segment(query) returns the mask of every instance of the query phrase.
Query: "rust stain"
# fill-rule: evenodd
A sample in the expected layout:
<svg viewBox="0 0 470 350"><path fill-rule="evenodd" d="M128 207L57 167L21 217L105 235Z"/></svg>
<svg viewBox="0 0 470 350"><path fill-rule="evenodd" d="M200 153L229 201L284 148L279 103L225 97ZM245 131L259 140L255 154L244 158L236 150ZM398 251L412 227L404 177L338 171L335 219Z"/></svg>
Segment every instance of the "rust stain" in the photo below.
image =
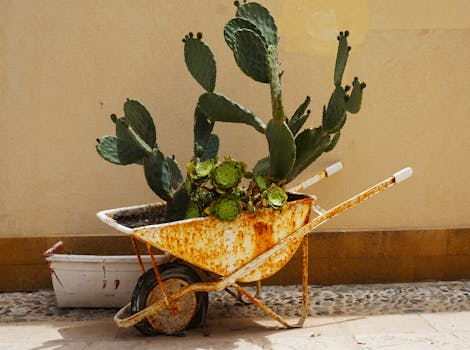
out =
<svg viewBox="0 0 470 350"><path fill-rule="evenodd" d="M256 215L243 213L234 222L223 222L211 217L173 223L143 227L134 230L133 235L136 239L160 249L203 269L225 277L272 247L280 240L301 227L309 217L310 208L314 198L309 197L290 202L283 211L275 211L271 209L264 209L257 211ZM297 240L292 247L284 252L280 252L266 261L266 265L254 270L247 280L256 281L255 275L265 278L278 271L294 254L301 240ZM243 278L244 283L247 278Z"/></svg>
<svg viewBox="0 0 470 350"><path fill-rule="evenodd" d="M272 247L274 245L273 228L271 224L263 222L258 222L253 225L255 236L254 234L255 242L255 254L258 255Z"/></svg>
<svg viewBox="0 0 470 350"><path fill-rule="evenodd" d="M102 287L103 289L106 288L107 283L106 276L106 271L104 263L102 266L103 272L103 276Z"/></svg>
<svg viewBox="0 0 470 350"><path fill-rule="evenodd" d="M119 288L120 282L120 280L115 280L114 283L115 289L114 287L115 290Z"/></svg>

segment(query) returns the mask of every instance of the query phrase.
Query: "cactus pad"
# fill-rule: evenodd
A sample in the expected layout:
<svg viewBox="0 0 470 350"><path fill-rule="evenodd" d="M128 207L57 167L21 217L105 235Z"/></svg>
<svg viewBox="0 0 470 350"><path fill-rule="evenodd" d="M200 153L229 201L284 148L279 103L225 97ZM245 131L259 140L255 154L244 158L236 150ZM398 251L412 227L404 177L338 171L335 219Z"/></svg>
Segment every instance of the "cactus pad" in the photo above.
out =
<svg viewBox="0 0 470 350"><path fill-rule="evenodd" d="M324 152L330 141L329 135L323 131L321 127L313 129L305 129L296 137L295 142L297 151L296 156L295 163L289 176L288 181L292 180L304 170Z"/></svg>
<svg viewBox="0 0 470 350"><path fill-rule="evenodd" d="M345 69L349 53L350 47L348 47L347 36L348 38L349 33L347 30L345 33L341 32L337 38L339 42L338 44L338 48L335 66L334 75L334 83L336 87L341 86L343 74Z"/></svg>
<svg viewBox="0 0 470 350"><path fill-rule="evenodd" d="M270 165L270 161L269 157L264 157L266 158L263 158L258 161L253 169L253 173L256 175L260 175L267 176L269 175Z"/></svg>
<svg viewBox="0 0 470 350"><path fill-rule="evenodd" d="M360 82L357 77L356 77L353 82L353 86L352 91L350 95L346 101L346 108L348 112L355 114L359 112L361 106L362 98L362 91L365 87L365 84Z"/></svg>
<svg viewBox="0 0 470 350"><path fill-rule="evenodd" d="M262 38L254 31L247 29L241 29L234 32L235 49L233 50L236 62L242 71L247 75L256 81L264 83L270 83L270 75L268 67L267 50L265 43Z"/></svg>
<svg viewBox="0 0 470 350"><path fill-rule="evenodd" d="M180 168L178 163L175 159L174 156L172 157L166 157L166 160L168 164L170 172L171 182L171 186L173 189L177 189L184 183L184 179Z"/></svg>
<svg viewBox="0 0 470 350"><path fill-rule="evenodd" d="M237 123L244 123L250 125L263 134L265 130L265 124L255 115L250 111L234 102L222 95L214 93L205 93L199 97L199 106L204 115L206 115L209 120L213 121L217 121Z"/></svg>
<svg viewBox="0 0 470 350"><path fill-rule="evenodd" d="M293 134L296 135L298 132L302 127L308 118L310 114L310 113L307 109L311 101L311 97L307 96L303 103L299 106L292 116L288 122L288 124Z"/></svg>
<svg viewBox="0 0 470 350"><path fill-rule="evenodd" d="M243 29L247 29L252 31L259 35L264 41L264 39L261 33L257 27L251 22L245 19L238 17L230 19L227 23L224 28L224 38L228 46L235 52L235 45L236 41L234 35L236 31Z"/></svg>
<svg viewBox="0 0 470 350"><path fill-rule="evenodd" d="M266 136L268 141L270 158L270 173L269 175L278 180L284 179L290 172L294 164L296 156L296 147L294 137L286 122L282 122L272 119L268 124L266 131Z"/></svg>
<svg viewBox="0 0 470 350"><path fill-rule="evenodd" d="M195 110L194 117L194 153L195 157L201 157L208 142L212 131L214 126L214 122L209 121L205 115L200 110L198 105Z"/></svg>
<svg viewBox="0 0 470 350"><path fill-rule="evenodd" d="M324 113L322 127L323 125L323 130L329 133L336 133L344 124L346 116L346 109L344 95L345 94L344 90L341 86L337 86L332 95L330 99L326 110Z"/></svg>
<svg viewBox="0 0 470 350"><path fill-rule="evenodd" d="M333 137L332 139L328 145L325 149L325 152L329 152L333 150L337 144L339 140L341 132L339 130Z"/></svg>
<svg viewBox="0 0 470 350"><path fill-rule="evenodd" d="M99 141L96 147L98 154L104 159L112 163L120 165L126 165L134 163L142 159L142 151L138 148L136 154L134 151L133 145L129 143L127 148L126 144L114 136L105 136L97 140Z"/></svg>
<svg viewBox="0 0 470 350"><path fill-rule="evenodd" d="M216 159L218 154L219 146L220 143L219 138L216 134L211 134L208 141L205 146L203 152L200 157L200 161L204 161L212 159Z"/></svg>
<svg viewBox="0 0 470 350"><path fill-rule="evenodd" d="M216 64L213 53L207 45L199 38L187 37L184 41L184 54L187 67L193 77L206 91L213 92L215 87L216 77Z"/></svg>
<svg viewBox="0 0 470 350"><path fill-rule="evenodd" d="M246 2L238 7L236 13L236 17L240 17L249 21L255 25L259 30L266 41L268 45L272 45L276 46L278 42L278 36L277 27L275 23L274 19L268 9L258 3L254 2Z"/></svg>
<svg viewBox="0 0 470 350"><path fill-rule="evenodd" d="M156 145L156 129L152 118L150 114L147 110L142 104L137 101L133 100L127 100L124 104L124 112L125 116L124 120L140 137L147 144L152 148Z"/></svg>
<svg viewBox="0 0 470 350"><path fill-rule="evenodd" d="M144 162L144 170L146 179L149 186L158 196L167 201L172 201L171 188L171 173L170 168L167 161L159 150L154 149L151 155L146 158Z"/></svg>

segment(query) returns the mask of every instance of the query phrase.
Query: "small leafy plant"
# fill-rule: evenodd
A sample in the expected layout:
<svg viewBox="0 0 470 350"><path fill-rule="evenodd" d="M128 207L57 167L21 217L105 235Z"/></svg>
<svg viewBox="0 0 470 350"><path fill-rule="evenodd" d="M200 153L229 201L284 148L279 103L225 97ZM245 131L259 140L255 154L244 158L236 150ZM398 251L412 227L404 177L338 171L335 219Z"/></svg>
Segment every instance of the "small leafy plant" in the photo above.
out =
<svg viewBox="0 0 470 350"><path fill-rule="evenodd" d="M165 156L157 145L155 124L150 114L141 103L128 99L124 104L124 116L119 118L115 115L110 116L116 128L115 136L104 136L98 140L97 151L106 160L119 165L136 164L143 165L147 183L158 196L167 202L167 221L210 215L224 221L234 220L242 210L253 213L260 207L269 207L275 210L282 209L287 201L285 185L293 180L322 154L334 150L347 119L347 113L356 114L360 110L363 91L366 85L356 77L350 86L343 86L342 81L350 49L348 42L349 31L340 32L338 36L338 48L333 78L334 89L327 105L323 107L321 125L311 128L303 128L311 113L308 109L311 99L308 95L289 119L286 115L282 101L281 79L283 72L279 69L278 50L279 35L275 21L268 9L256 2L235 2L237 9L234 17L228 21L224 28L224 38L242 72L256 81L270 86L272 114L267 125L250 110L227 97L215 91L217 71L215 58L210 48L202 39L202 33L188 33L183 40L185 62L190 73L205 91L198 99L194 115L194 145L192 161L187 164L186 181L178 164L173 156ZM247 171L247 166L230 158L218 161L219 138L213 132L215 122L245 123L266 137L270 154L259 160L252 171ZM250 183L245 187L239 186L244 177Z"/></svg>

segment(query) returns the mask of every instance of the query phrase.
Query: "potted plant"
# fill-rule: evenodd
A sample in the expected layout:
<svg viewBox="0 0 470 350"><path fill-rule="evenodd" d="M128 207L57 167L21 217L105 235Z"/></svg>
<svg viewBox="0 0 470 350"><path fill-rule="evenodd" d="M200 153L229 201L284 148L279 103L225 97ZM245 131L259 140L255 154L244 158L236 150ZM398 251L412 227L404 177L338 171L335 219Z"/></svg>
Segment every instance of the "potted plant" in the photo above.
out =
<svg viewBox="0 0 470 350"><path fill-rule="evenodd" d="M248 216L255 218L260 215L283 212L289 206L289 202L300 198L286 192L286 185L298 176L322 154L334 150L347 119L347 112L354 114L360 110L364 83L357 78L352 81L352 86L343 86L343 77L350 49L348 42L348 30L338 34L338 49L333 77L333 93L323 109L321 126L303 128L311 113L308 109L310 97L306 97L296 110L288 118L283 106L281 82L283 72L280 68L277 49L279 39L277 27L271 13L257 2L236 2L236 15L224 26L224 38L242 72L256 81L268 85L271 93L272 114L267 124L250 110L216 91L216 62L210 47L203 41L201 33L189 33L183 38L185 62L190 73L204 90L197 101L194 114L194 153L183 171L173 156L163 154L157 143L155 124L148 110L138 101L129 99L124 103L123 116L111 115L116 134L99 138L96 148L99 155L106 160L117 165L137 164L143 167L145 178L150 188L165 203L110 210L97 214L103 221L126 233L132 233L135 228L162 224L174 227L183 223L187 224L201 217L208 217L228 225ZM269 153L251 169L244 163L218 154L220 138L213 132L215 122L243 123L253 127L268 143ZM168 283L171 290L176 280L182 285L200 281L200 277L186 270L185 266L170 264L163 264L160 272L149 271L140 278L133 295L129 312L136 313L161 295L157 286L157 277ZM188 311L171 324L166 324L165 317L157 319L151 317L136 324L137 328L145 334L154 334L160 331L171 333L201 322L207 303L207 293L197 293L197 297L187 301Z"/></svg>

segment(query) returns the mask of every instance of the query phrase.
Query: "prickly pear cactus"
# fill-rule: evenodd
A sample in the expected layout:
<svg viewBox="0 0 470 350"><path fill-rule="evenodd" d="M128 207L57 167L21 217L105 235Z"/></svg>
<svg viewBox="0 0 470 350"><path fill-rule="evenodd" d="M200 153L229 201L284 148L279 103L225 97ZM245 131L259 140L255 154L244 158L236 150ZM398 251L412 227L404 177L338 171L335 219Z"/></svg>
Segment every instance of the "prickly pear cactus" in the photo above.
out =
<svg viewBox="0 0 470 350"><path fill-rule="evenodd" d="M279 38L277 26L273 17L267 8L256 2L243 2L235 1L236 10L235 17L229 20L224 28L224 38L228 46L232 50L235 61L243 73L257 82L270 84L272 115L266 127L260 118L246 108L200 83L208 91L200 96L198 106L207 119L212 122L216 121L248 124L266 136L269 149L269 156L260 160L254 169L254 173L272 178L279 184L286 184L294 179L323 153L333 150L340 138L340 131L346 123L347 112L355 114L359 112L362 100L362 94L365 84L354 78L351 93L349 86L342 86L343 77L351 48L348 44L349 31L340 32L338 36L338 49L333 76L334 90L322 114L322 125L317 127L302 129L312 113L307 108L312 98L307 97L290 118L286 117L282 101L281 72L278 57L278 47ZM202 80L194 73L194 66L210 57L211 63L214 56L206 44L202 42L202 34L196 39L190 35L185 37L185 59L189 70L198 82ZM194 46L195 39L200 41ZM212 72L212 63L208 69Z"/></svg>
<svg viewBox="0 0 470 350"><path fill-rule="evenodd" d="M216 91L217 67L215 57L208 44L204 42L202 33L189 33L183 38L185 63L191 75L204 91L198 99L194 114L194 141L193 156L187 166L185 180L174 157L164 155L157 146L156 129L153 120L146 108L137 101L129 100L124 104L124 116L119 118L113 114L111 118L115 125L115 136L105 136L98 139L97 150L101 157L112 163L122 165L134 164L143 165L145 177L150 188L161 198L167 201L167 220L173 220L210 215L224 221L235 220L241 211L255 213L258 208L282 209L288 201L284 186L294 179L324 153L332 151L340 139L341 131L347 120L347 113L356 114L361 109L363 91L366 84L355 77L351 86L343 86L343 78L351 48L348 43L349 31L340 32L337 38L338 48L333 77L334 89L328 102L321 113L321 125L314 127L304 127L312 113L308 108L312 98L308 95L290 117L286 115L283 104L281 80L283 72L280 68L278 53L279 34L275 20L269 10L257 2L235 1L236 11L234 17L228 20L223 30L224 38L240 70L251 79L269 85L271 100L271 118L265 124L261 118L247 108ZM266 138L270 154L259 160L251 172L247 171L244 163L227 158L223 162L218 162L219 138L213 131L216 122L240 123L252 127ZM247 187L239 187L243 178L249 183Z"/></svg>

